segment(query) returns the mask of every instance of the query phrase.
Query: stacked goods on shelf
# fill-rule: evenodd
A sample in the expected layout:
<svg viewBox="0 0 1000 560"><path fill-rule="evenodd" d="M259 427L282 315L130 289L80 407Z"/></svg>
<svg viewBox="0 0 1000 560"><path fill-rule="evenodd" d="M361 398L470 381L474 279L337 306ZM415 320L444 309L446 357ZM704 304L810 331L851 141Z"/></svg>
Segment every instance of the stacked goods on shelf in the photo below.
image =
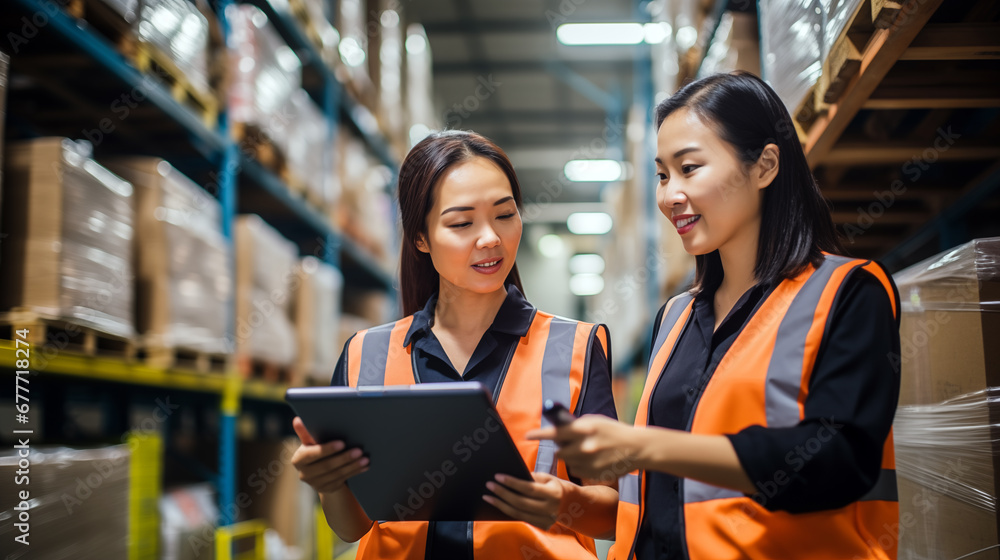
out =
<svg viewBox="0 0 1000 560"><path fill-rule="evenodd" d="M763 76L774 88L796 121L807 130L829 103L836 102L847 83L860 69L861 55L876 29L889 27L899 11L898 3L885 0L864 1L860 0L762 0L759 9L763 59L761 63Z"/></svg>
<svg viewBox="0 0 1000 560"><path fill-rule="evenodd" d="M255 214L238 217L235 236L236 258L236 347L238 364L244 377L262 377L270 382L288 381L296 355L296 336L291 317L293 299L291 291L297 260L297 248Z"/></svg>
<svg viewBox="0 0 1000 560"><path fill-rule="evenodd" d="M24 457L18 455L18 450L5 451L0 457L0 488L6 497L0 518L5 520L0 526L0 534L9 558L21 557L42 558L155 558L155 534L151 552L147 546L150 535L143 535L144 542L130 542L130 523L143 516L156 518L155 499L151 510L135 511L145 506L130 500L130 484L136 484L143 475L130 468L131 460L128 445L93 449L79 449L34 447L30 448L30 469L23 468ZM144 549L145 554L129 554ZM13 551L23 550L23 555Z"/></svg>
<svg viewBox="0 0 1000 560"><path fill-rule="evenodd" d="M334 344L338 336L341 295L343 288L343 277L336 268L308 255L299 262L297 270L298 281L295 299L295 322L298 341L298 357L293 384L300 385L310 382L327 385L338 360L339 347Z"/></svg>
<svg viewBox="0 0 1000 560"><path fill-rule="evenodd" d="M376 289L349 289L345 293L343 314L359 318L369 325L380 325L388 322L393 318L394 312L391 299L386 292Z"/></svg>
<svg viewBox="0 0 1000 560"><path fill-rule="evenodd" d="M260 519L277 532L286 548L286 558L311 558L310 552L315 541L315 526L313 522L313 510L315 503L315 491L300 480L298 472L291 463L291 458L300 443L296 437L283 440L241 442L238 452L241 487L237 490L239 496L244 494L250 498L249 503L240 510L240 521Z"/></svg>
<svg viewBox="0 0 1000 560"><path fill-rule="evenodd" d="M195 5L187 0L143 0L134 29L138 42L135 46L134 60L140 71L153 73L167 81L175 98L181 101L190 100L199 111L206 126L214 129L219 109L217 94L210 85L210 72L209 51L211 31L209 21Z"/></svg>
<svg viewBox="0 0 1000 560"><path fill-rule="evenodd" d="M159 558L163 560L197 560L201 558L212 558L215 549L214 530L219 514L211 485L206 483L175 488L165 492L159 501L159 510L163 521L160 528L162 548Z"/></svg>
<svg viewBox="0 0 1000 560"><path fill-rule="evenodd" d="M341 65L340 57L337 49L340 38L340 34L330 22L325 12L323 0L269 0L270 5L278 12L286 13L292 16L296 21L314 47L318 50L323 61L329 68L334 69Z"/></svg>
<svg viewBox="0 0 1000 560"><path fill-rule="evenodd" d="M725 12L720 20L714 36L699 70L698 77L703 77L716 73L725 73L737 70L743 70L760 75L760 48L756 15L736 12Z"/></svg>
<svg viewBox="0 0 1000 560"><path fill-rule="evenodd" d="M159 158L137 157L106 161L110 169L132 183L136 194L136 240L134 251L136 266L136 324L148 363L158 367L188 367L205 372L226 370L231 349L227 339L232 291L231 251L222 231L220 203L167 162Z"/></svg>
<svg viewBox="0 0 1000 560"><path fill-rule="evenodd" d="M371 56L370 71L377 90L378 100L376 113L378 117L380 128L399 157L404 156L408 148L403 99L403 64L404 40L399 3L394 0L379 0L379 9L370 11L370 17L377 17L377 21L369 21L369 28L379 29L377 51L378 56ZM369 52L376 51L373 45Z"/></svg>
<svg viewBox="0 0 1000 560"><path fill-rule="evenodd" d="M286 156L287 165L282 178L294 191L299 192L313 205L321 209L326 208L333 200L326 158L330 126L328 120L304 90L300 89L290 96L282 110L282 114L286 116L290 133L285 136L279 147Z"/></svg>
<svg viewBox="0 0 1000 560"><path fill-rule="evenodd" d="M394 217L391 197L387 192L388 183L392 179L390 170L376 161L367 148L365 143L345 127L341 127L338 139L340 151L338 156L341 190L340 203L331 209L333 221L341 231L374 256L387 271L395 267L396 254L394 249L393 224Z"/></svg>
<svg viewBox="0 0 1000 560"><path fill-rule="evenodd" d="M275 173L285 176L287 168L281 148L288 145L290 129L288 116L281 111L289 105L301 86L301 64L294 51L283 42L262 11L254 6L233 4L226 7L225 15L230 28L229 42L230 56L232 63L228 99L228 109L234 137L243 153L252 156Z"/></svg>
<svg viewBox="0 0 1000 560"><path fill-rule="evenodd" d="M409 122L407 127L408 147L422 139L423 135L415 134L415 129L427 131L439 128L439 119L435 111L433 102L432 61L430 46L423 26L411 23L406 30L406 83L405 90L407 114Z"/></svg>
<svg viewBox="0 0 1000 560"><path fill-rule="evenodd" d="M133 333L133 186L90 159L90 145L61 138L43 138L11 144L7 149L5 177L8 183L4 205L4 226L2 290L2 309L15 309L4 321L11 326L34 325L31 334L37 344L45 341L47 328L60 346L78 344L88 353L106 350L131 356Z"/></svg>
<svg viewBox="0 0 1000 560"><path fill-rule="evenodd" d="M894 424L900 512L899 528L885 540L899 539L900 558L957 558L996 548L999 543L996 503L1000 466L996 453L998 405L997 394L1000 383L1000 303L1000 238L974 240L895 274L902 305L900 357L902 376L900 403ZM984 557L997 558L996 551Z"/></svg>
<svg viewBox="0 0 1000 560"><path fill-rule="evenodd" d="M369 44L369 37L367 30L366 0L340 0L337 26L341 34L341 39L338 47L343 66L338 69L337 79L345 85L351 94L371 111L376 111L375 90L368 70Z"/></svg>

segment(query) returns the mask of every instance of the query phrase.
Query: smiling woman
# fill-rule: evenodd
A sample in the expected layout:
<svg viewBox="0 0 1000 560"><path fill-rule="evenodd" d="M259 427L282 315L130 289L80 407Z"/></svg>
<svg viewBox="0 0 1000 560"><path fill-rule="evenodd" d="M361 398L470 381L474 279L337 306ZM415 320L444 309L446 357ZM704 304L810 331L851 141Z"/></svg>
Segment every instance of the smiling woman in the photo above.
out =
<svg viewBox="0 0 1000 560"><path fill-rule="evenodd" d="M527 464L534 472L530 482L499 474L483 488L484 496L468 496L469 500L482 500L519 522L433 521L429 522L372 522L360 507L344 481L369 468L362 449L346 449L338 441L317 446L298 418L293 423L303 442L293 461L301 476L319 492L328 523L344 541L360 540L358 558L595 558L594 537L605 538L613 534L617 501L615 476L596 481L571 479L563 461L555 459L554 446L526 440L525 433L546 424L540 404L551 398L578 414L599 414L616 418L610 382L610 342L606 327L560 318L536 309L524 298L515 260L522 233L520 186L509 159L496 145L476 133L447 131L430 135L414 147L401 166L398 192L403 230L400 280L405 319L357 333L348 341L333 376L333 385L362 386L464 381L478 381L491 390L499 414ZM468 447L462 453L476 453L477 447Z"/></svg>
<svg viewBox="0 0 1000 560"><path fill-rule="evenodd" d="M754 75L736 73L715 75L687 85L657 107L657 202L697 264L694 287L663 305L654 324L649 369L633 427L596 417L578 419L567 426L533 432L527 437L556 439L561 456L575 473L592 476L624 458L634 470L622 479L615 543L610 559L680 558L693 560L726 558L895 559L895 546L879 550L872 537L899 523L891 429L899 388L898 293L883 267L873 262L839 256L832 220L809 169L786 110L770 87Z"/></svg>

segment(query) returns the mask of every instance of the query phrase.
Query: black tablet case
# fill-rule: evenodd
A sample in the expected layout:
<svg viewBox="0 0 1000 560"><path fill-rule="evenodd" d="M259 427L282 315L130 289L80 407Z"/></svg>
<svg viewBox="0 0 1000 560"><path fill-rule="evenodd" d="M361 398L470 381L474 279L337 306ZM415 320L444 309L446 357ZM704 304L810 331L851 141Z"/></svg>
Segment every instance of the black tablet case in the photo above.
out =
<svg viewBox="0 0 1000 560"><path fill-rule="evenodd" d="M340 439L347 443L347 449L360 446L371 460L368 471L350 479L347 483L370 519L377 521L510 521L509 517L484 501L481 495L490 493L485 486L498 472L531 481L531 475L494 407L487 390L474 381L355 389L342 387L295 388L287 390L286 399L319 443Z"/></svg>

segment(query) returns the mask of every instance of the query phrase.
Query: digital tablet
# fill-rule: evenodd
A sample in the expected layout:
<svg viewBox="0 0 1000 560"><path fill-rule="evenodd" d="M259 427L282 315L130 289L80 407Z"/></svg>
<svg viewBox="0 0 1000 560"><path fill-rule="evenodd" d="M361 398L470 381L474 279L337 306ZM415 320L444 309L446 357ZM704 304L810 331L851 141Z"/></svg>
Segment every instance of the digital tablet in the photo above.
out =
<svg viewBox="0 0 1000 560"><path fill-rule="evenodd" d="M321 443L339 439L345 441L347 448L360 447L370 459L370 470L348 480L347 484L370 519L377 521L510 521L509 517L483 500L482 496L489 493L485 485L500 473L532 481L530 472L498 414L487 390L477 381L363 388L333 387L294 388L286 390L286 399L314 438Z"/></svg>

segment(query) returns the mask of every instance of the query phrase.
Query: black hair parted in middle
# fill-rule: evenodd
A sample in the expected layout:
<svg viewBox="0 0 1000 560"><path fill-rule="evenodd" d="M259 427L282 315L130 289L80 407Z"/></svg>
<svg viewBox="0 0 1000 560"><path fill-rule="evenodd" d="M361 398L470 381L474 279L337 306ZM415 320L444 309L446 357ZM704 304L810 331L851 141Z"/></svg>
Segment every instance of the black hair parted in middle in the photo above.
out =
<svg viewBox="0 0 1000 560"><path fill-rule="evenodd" d="M739 72L712 75L687 85L655 107L657 129L669 115L683 108L691 111L733 148L746 167L756 162L766 145L774 143L779 148L779 170L773 181L764 191L761 209L761 226L754 273L758 283L772 284L797 275L809 265L819 266L824 252L843 253L829 209L811 172L788 111L772 88L759 78L749 73ZM723 272L718 250L708 254L696 256L696 274L694 287L696 291L717 287L722 282Z"/></svg>

